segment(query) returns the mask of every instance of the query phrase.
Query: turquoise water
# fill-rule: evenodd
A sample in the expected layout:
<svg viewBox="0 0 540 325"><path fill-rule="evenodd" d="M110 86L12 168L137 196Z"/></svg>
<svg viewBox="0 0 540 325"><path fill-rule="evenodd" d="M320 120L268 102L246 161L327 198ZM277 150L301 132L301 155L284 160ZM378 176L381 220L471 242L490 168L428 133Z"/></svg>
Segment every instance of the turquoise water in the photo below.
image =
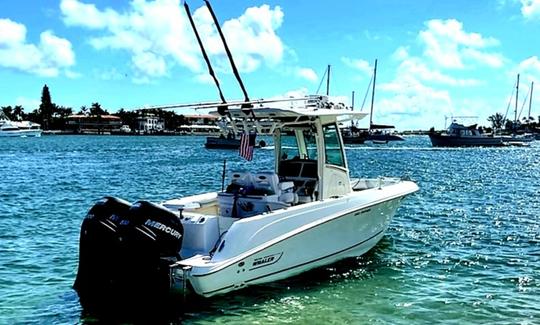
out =
<svg viewBox="0 0 540 325"><path fill-rule="evenodd" d="M147 316L151 323L335 323L386 323L397 324L445 322L452 323L540 323L540 162L540 143L524 148L433 149L427 137L409 137L407 141L386 146L358 146L347 151L352 177L405 176L417 182L422 190L404 200L386 235L374 249L364 256L312 271L284 281L248 289L217 298L190 300L188 308L171 307ZM173 197L220 189L222 161L228 157L228 168L270 168L273 161L272 150L256 150L254 163L245 163L232 151L209 151L203 148L204 137L49 136L35 139L26 138L0 139L0 324L23 323L135 323L141 319L128 313L112 319L110 315L97 315L81 310L76 293L71 288L77 267L79 230L82 219L95 200L105 195L115 195L131 201L142 199L159 201Z"/></svg>

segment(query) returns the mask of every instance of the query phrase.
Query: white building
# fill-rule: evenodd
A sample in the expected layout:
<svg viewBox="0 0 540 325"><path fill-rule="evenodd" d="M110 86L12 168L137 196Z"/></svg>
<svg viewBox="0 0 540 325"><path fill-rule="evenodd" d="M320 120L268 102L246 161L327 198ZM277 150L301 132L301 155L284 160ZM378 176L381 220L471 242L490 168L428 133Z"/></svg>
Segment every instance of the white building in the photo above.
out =
<svg viewBox="0 0 540 325"><path fill-rule="evenodd" d="M162 132L164 129L164 120L152 114L147 114L149 115L142 116L137 118L138 132L141 133L151 133Z"/></svg>

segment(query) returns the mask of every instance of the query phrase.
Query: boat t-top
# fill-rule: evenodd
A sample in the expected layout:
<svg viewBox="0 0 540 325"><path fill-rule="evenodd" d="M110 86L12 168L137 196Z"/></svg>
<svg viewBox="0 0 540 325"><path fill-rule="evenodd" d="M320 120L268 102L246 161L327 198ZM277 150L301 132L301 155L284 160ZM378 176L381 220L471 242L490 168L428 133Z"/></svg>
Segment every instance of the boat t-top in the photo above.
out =
<svg viewBox="0 0 540 325"><path fill-rule="evenodd" d="M302 108L282 108L262 107L247 109L229 108L227 114L231 127L273 136L275 163L260 170L228 170L227 185L223 190L166 200L160 203L141 201L131 204L118 198L106 197L91 208L83 222L81 231L79 265L75 287L83 301L98 296L109 296L112 291L134 294L178 290L208 297L259 284L272 282L350 257L360 256L375 246L383 236L403 199L418 190L416 183L396 178L351 179L342 139L338 125L342 122L364 117L365 113L320 105L311 97Z"/></svg>

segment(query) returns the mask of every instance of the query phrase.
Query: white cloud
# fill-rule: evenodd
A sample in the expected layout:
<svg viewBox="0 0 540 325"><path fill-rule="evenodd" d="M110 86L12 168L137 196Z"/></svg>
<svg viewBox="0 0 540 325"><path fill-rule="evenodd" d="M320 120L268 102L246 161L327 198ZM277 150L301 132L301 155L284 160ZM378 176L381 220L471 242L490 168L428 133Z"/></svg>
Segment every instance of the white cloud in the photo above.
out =
<svg viewBox="0 0 540 325"><path fill-rule="evenodd" d="M178 0L158 0L154 1L132 0L128 11L118 12L109 8L100 10L93 4L84 3L78 0L62 0L60 6L65 24L69 26L78 26L92 30L98 34L89 40L91 45L97 50L110 49L127 51L131 56L136 78L142 80L164 76L177 64L187 68L196 74L204 73L206 70L190 24ZM272 8L267 5L248 8L241 16L224 22L222 28L240 72L252 72L264 64L272 66L282 62L285 47L276 32L283 22L283 12L279 6ZM207 8L203 6L193 12L193 17L206 49L216 70L221 71L230 71L229 65L225 52Z"/></svg>
<svg viewBox="0 0 540 325"><path fill-rule="evenodd" d="M444 116L461 115L483 115L491 105L484 101L455 98L455 89L448 87L476 87L486 83L482 80L470 78L474 71L485 67L498 68L503 67L507 60L504 56L493 51L493 47L499 46L499 41L494 38L464 30L462 23L454 19L447 20L430 20L425 23L426 28L419 32L417 38L421 55L414 55L416 49L411 46L399 46L392 55L393 60L398 62L395 76L390 82L376 85L377 93L374 112L374 121L378 123L392 124L402 128L415 129L426 129L432 126L439 128L444 127Z"/></svg>
<svg viewBox="0 0 540 325"><path fill-rule="evenodd" d="M0 34L0 44L16 46L17 45L25 42L26 34L26 27L23 25L12 21L8 19L0 19L0 31L2 31Z"/></svg>
<svg viewBox="0 0 540 325"><path fill-rule="evenodd" d="M106 9L103 13L99 11L94 4L88 4L82 3L77 0L62 0L59 7L64 15L64 22L69 26L82 26L93 29L100 29L105 27L109 24L114 24L120 18L117 13L110 9Z"/></svg>
<svg viewBox="0 0 540 325"><path fill-rule="evenodd" d="M318 79L318 77L316 73L313 69L309 68L298 68L297 71L297 75L311 82L316 82Z"/></svg>
<svg viewBox="0 0 540 325"><path fill-rule="evenodd" d="M418 38L420 42L424 47L424 55L442 68L460 69L465 68L464 59L470 60L476 64L484 64L493 67L501 67L503 58L502 55L494 53L486 53L479 51L486 48L499 45L499 41L491 37L485 37L478 33L464 31L462 23L454 19L442 20L435 19L425 22L427 28L419 33Z"/></svg>
<svg viewBox="0 0 540 325"><path fill-rule="evenodd" d="M514 76L520 72L522 80L527 81L525 82L530 82L534 81L540 88L540 61L537 56L533 56L524 60L517 65L517 71L513 71L512 74Z"/></svg>
<svg viewBox="0 0 540 325"><path fill-rule="evenodd" d="M121 80L128 77L127 73L122 73L117 69L114 67L111 68L102 70L94 69L93 72L94 77L95 77L102 80Z"/></svg>
<svg viewBox="0 0 540 325"><path fill-rule="evenodd" d="M476 49L466 48L468 49L463 49L462 54L464 58L469 58L479 63L482 63L487 66L494 68L499 68L503 66L505 59L503 55L499 53L488 53L480 51Z"/></svg>
<svg viewBox="0 0 540 325"><path fill-rule="evenodd" d="M403 61L398 68L398 75L409 75L414 76L420 80L444 85L451 86L476 86L482 83L478 80L474 79L458 79L442 73L438 70L429 68L421 59L412 57L414 58L409 58Z"/></svg>
<svg viewBox="0 0 540 325"><path fill-rule="evenodd" d="M197 74L194 78L194 80L198 83L208 85L215 85L215 82L213 78L209 74L205 73L201 74Z"/></svg>
<svg viewBox="0 0 540 325"><path fill-rule="evenodd" d="M56 36L52 31L45 31L40 34L40 41L38 45L27 43L26 38L26 27L22 24L6 19L0 19L0 66L42 76L52 77L57 76L63 71L75 64L75 55L72 49L71 43L67 40Z"/></svg>
<svg viewBox="0 0 540 325"><path fill-rule="evenodd" d="M453 107L451 97L447 90L438 90L434 88L426 86L420 82L411 75L401 75L390 83L380 85L379 90L393 93L391 95L375 101L373 119L375 123L393 124L400 128L405 127L409 129L425 129L431 127L426 124L426 120L436 126L443 124L443 115L452 115Z"/></svg>
<svg viewBox="0 0 540 325"><path fill-rule="evenodd" d="M540 18L540 0L521 0L522 7L521 8L521 12L523 16L527 19L533 19Z"/></svg>
<svg viewBox="0 0 540 325"><path fill-rule="evenodd" d="M28 98L24 97L17 97L15 101L15 105L19 105L23 107L26 113L28 113L35 109L39 108L41 101L37 99Z"/></svg>
<svg viewBox="0 0 540 325"><path fill-rule="evenodd" d="M408 47L402 46L400 46L392 55L392 57L394 60L401 61L406 59L409 58L409 51Z"/></svg>
<svg viewBox="0 0 540 325"><path fill-rule="evenodd" d="M372 74L373 70L373 69L368 61L361 59L353 59L346 57L342 57L341 60L344 64L356 70L361 72L364 75L368 76Z"/></svg>
<svg viewBox="0 0 540 325"><path fill-rule="evenodd" d="M65 70L65 76L70 79L77 79L81 77L82 77L82 75L81 73L70 70Z"/></svg>

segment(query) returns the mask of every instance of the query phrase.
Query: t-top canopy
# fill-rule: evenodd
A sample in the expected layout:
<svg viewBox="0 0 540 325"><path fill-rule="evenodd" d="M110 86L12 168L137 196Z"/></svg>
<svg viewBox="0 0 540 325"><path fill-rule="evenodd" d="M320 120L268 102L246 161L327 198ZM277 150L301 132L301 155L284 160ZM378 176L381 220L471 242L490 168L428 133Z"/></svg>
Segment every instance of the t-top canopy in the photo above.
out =
<svg viewBox="0 0 540 325"><path fill-rule="evenodd" d="M231 118L236 119L270 120L284 122L292 121L297 119L302 120L320 117L329 118L341 122L351 120L358 120L364 118L368 114L363 112L356 112L345 109L323 108L277 108L264 107L260 108L240 109L228 109ZM221 115L216 111L209 113L213 115Z"/></svg>

